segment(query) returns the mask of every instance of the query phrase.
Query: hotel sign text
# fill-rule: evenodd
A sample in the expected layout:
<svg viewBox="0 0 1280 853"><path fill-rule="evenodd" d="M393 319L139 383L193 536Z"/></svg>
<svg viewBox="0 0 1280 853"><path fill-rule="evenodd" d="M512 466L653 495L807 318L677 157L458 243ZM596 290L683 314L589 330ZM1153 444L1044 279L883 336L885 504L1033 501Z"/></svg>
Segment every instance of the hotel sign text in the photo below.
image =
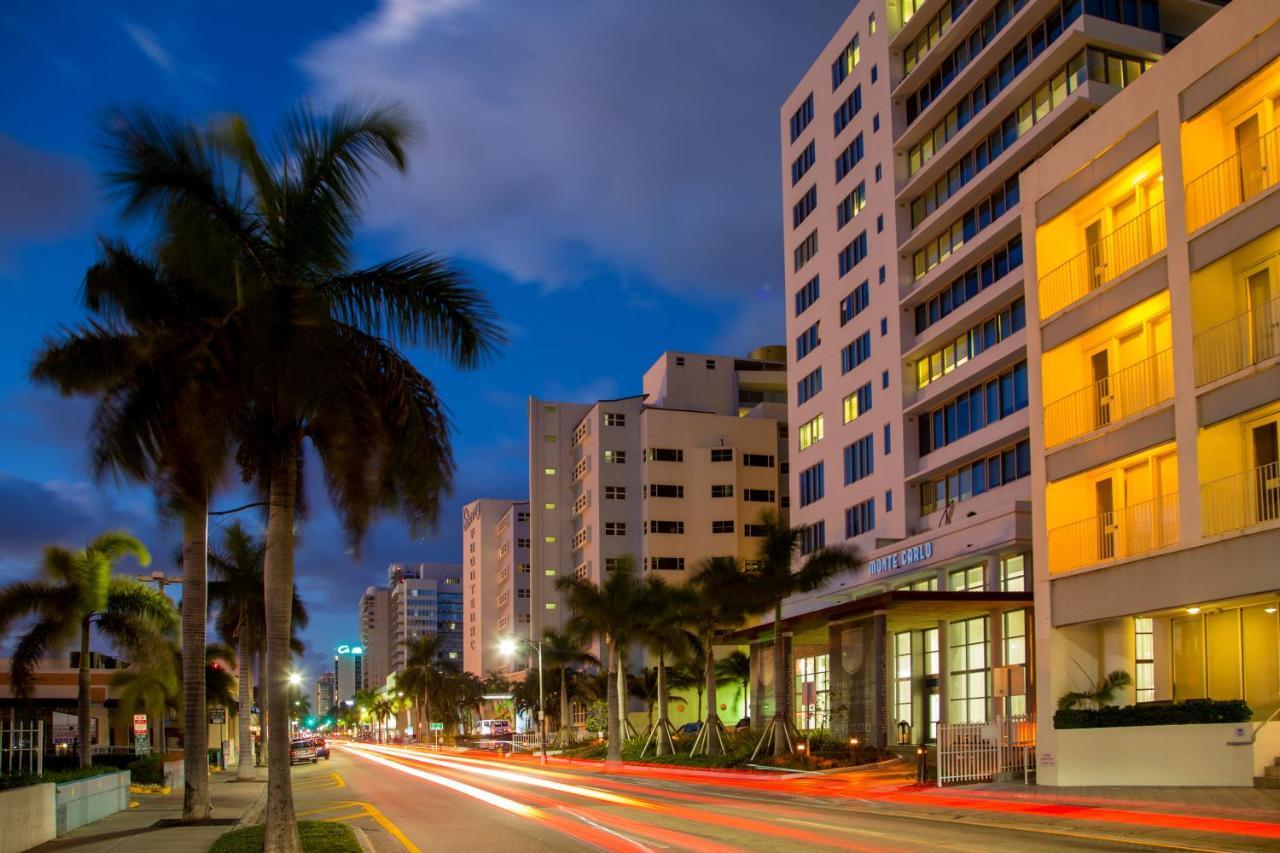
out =
<svg viewBox="0 0 1280 853"><path fill-rule="evenodd" d="M871 560L869 564L869 572L874 575L889 572L929 560L933 554L932 542L926 542L922 544L914 546Z"/></svg>

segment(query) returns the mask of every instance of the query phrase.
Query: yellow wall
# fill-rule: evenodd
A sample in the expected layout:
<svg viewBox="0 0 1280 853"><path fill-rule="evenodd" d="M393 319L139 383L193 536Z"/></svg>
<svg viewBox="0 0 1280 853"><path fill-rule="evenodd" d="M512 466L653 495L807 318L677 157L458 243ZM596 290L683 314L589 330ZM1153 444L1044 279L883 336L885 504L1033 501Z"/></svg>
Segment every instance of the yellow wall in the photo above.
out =
<svg viewBox="0 0 1280 853"><path fill-rule="evenodd" d="M1181 135L1184 179L1190 182L1202 175L1234 153L1236 148L1234 126L1254 110L1260 109L1259 132L1265 133L1280 124L1280 111L1272 100L1280 95L1280 60L1277 60L1218 101L1215 105L1192 120L1183 124Z"/></svg>
<svg viewBox="0 0 1280 853"><path fill-rule="evenodd" d="M1191 275L1193 334L1197 335L1246 312L1249 309L1244 276L1267 264L1271 263L1273 290L1280 294L1280 229L1276 229L1242 247Z"/></svg>
<svg viewBox="0 0 1280 853"><path fill-rule="evenodd" d="M1174 443L1167 443L1068 478L1046 484L1046 507L1047 529L1051 530L1096 515L1095 482L1109 478L1113 481L1113 504L1116 510L1135 502L1131 496L1137 491L1124 488L1124 470L1175 452ZM1154 497L1177 493L1176 477L1163 477L1153 476L1150 482L1150 496Z"/></svg>
<svg viewBox="0 0 1280 853"><path fill-rule="evenodd" d="M1272 416L1280 415L1280 401L1251 411L1239 417L1200 430L1197 439L1199 481L1202 485L1243 471L1253 466L1250 451L1248 427L1250 423Z"/></svg>
<svg viewBox="0 0 1280 853"><path fill-rule="evenodd" d="M1042 381L1043 399L1047 405L1090 384L1093 380L1089 356L1105 344L1148 323L1155 317L1169 312L1169 293L1166 289L1044 354L1042 360ZM1147 356L1153 355L1157 351L1148 329ZM1112 373L1128 365L1113 360Z"/></svg>

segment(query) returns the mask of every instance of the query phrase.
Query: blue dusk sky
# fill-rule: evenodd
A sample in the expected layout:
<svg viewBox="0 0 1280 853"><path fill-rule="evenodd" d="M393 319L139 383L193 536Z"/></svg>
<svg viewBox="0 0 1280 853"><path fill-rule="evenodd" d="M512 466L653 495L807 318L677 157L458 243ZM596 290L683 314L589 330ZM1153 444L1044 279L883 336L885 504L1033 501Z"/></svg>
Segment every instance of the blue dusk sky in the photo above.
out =
<svg viewBox="0 0 1280 853"><path fill-rule="evenodd" d="M367 585L383 582L389 562L460 561L460 505L477 497L526 496L526 397L583 401L637 392L643 370L665 349L733 354L783 339L778 110L782 101L852 6L849 0L318 0L307 3L173 0L163 3L14 0L0 17L0 76L8 81L0 110L0 291L8 308L0 318L0 583L33 573L46 543L80 546L104 529L123 527L145 539L160 567L173 571L177 525L157 516L151 491L128 483L92 479L83 444L91 405L32 386L26 376L42 337L82 318L81 285L99 235L121 235L144 247L148 234L119 219L99 180L104 161L96 129L112 107L144 106L201 121L240 112L263 137L302 99L321 107L351 95L401 101L425 131L411 151L409 174L383 176L371 189L357 248L362 264L420 248L448 255L464 267L494 303L511 338L510 346L481 370L459 374L425 351L410 356L438 387L451 412L458 482L436 532L416 542L395 518L376 523L359 555L350 552L323 494L317 494L301 534L296 576L311 615L307 668L316 675L333 645L356 637L356 600ZM245 497L231 484L214 506L234 505ZM246 512L244 523L259 530L263 519Z"/></svg>

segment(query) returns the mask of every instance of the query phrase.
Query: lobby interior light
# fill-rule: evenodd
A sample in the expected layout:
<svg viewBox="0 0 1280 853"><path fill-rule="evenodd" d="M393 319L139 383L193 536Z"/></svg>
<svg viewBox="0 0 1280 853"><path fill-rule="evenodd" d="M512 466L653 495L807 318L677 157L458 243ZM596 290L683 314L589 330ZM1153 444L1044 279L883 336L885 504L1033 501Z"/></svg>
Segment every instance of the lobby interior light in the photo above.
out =
<svg viewBox="0 0 1280 853"><path fill-rule="evenodd" d="M1186 607L1186 612L1191 615L1196 615L1200 613L1201 608L1197 606Z"/></svg>
<svg viewBox="0 0 1280 853"><path fill-rule="evenodd" d="M1271 607L1265 608L1264 612L1268 614L1275 614L1277 611L1277 607Z"/></svg>

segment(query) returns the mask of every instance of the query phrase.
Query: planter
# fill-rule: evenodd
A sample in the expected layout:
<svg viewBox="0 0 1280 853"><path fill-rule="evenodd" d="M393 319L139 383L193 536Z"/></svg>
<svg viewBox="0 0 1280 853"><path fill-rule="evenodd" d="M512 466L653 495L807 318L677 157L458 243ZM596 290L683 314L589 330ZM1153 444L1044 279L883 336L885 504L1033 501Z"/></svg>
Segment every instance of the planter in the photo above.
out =
<svg viewBox="0 0 1280 853"><path fill-rule="evenodd" d="M3 818L3 829L0 833L0 853L18 853L54 839L57 833L54 783L44 783L0 792L0 814Z"/></svg>
<svg viewBox="0 0 1280 853"><path fill-rule="evenodd" d="M1056 785L1064 786L1252 786L1258 762L1272 749L1270 726L1264 728L1257 743L1234 746L1230 742L1248 741L1254 723L1212 723L1191 725L1162 725L1056 730Z"/></svg>
<svg viewBox="0 0 1280 853"><path fill-rule="evenodd" d="M56 832L60 835L127 808L129 800L130 774L127 770L55 785L56 821Z"/></svg>
<svg viewBox="0 0 1280 853"><path fill-rule="evenodd" d="M164 785L172 791L183 791L185 779L185 765L183 759L178 759L164 762Z"/></svg>

